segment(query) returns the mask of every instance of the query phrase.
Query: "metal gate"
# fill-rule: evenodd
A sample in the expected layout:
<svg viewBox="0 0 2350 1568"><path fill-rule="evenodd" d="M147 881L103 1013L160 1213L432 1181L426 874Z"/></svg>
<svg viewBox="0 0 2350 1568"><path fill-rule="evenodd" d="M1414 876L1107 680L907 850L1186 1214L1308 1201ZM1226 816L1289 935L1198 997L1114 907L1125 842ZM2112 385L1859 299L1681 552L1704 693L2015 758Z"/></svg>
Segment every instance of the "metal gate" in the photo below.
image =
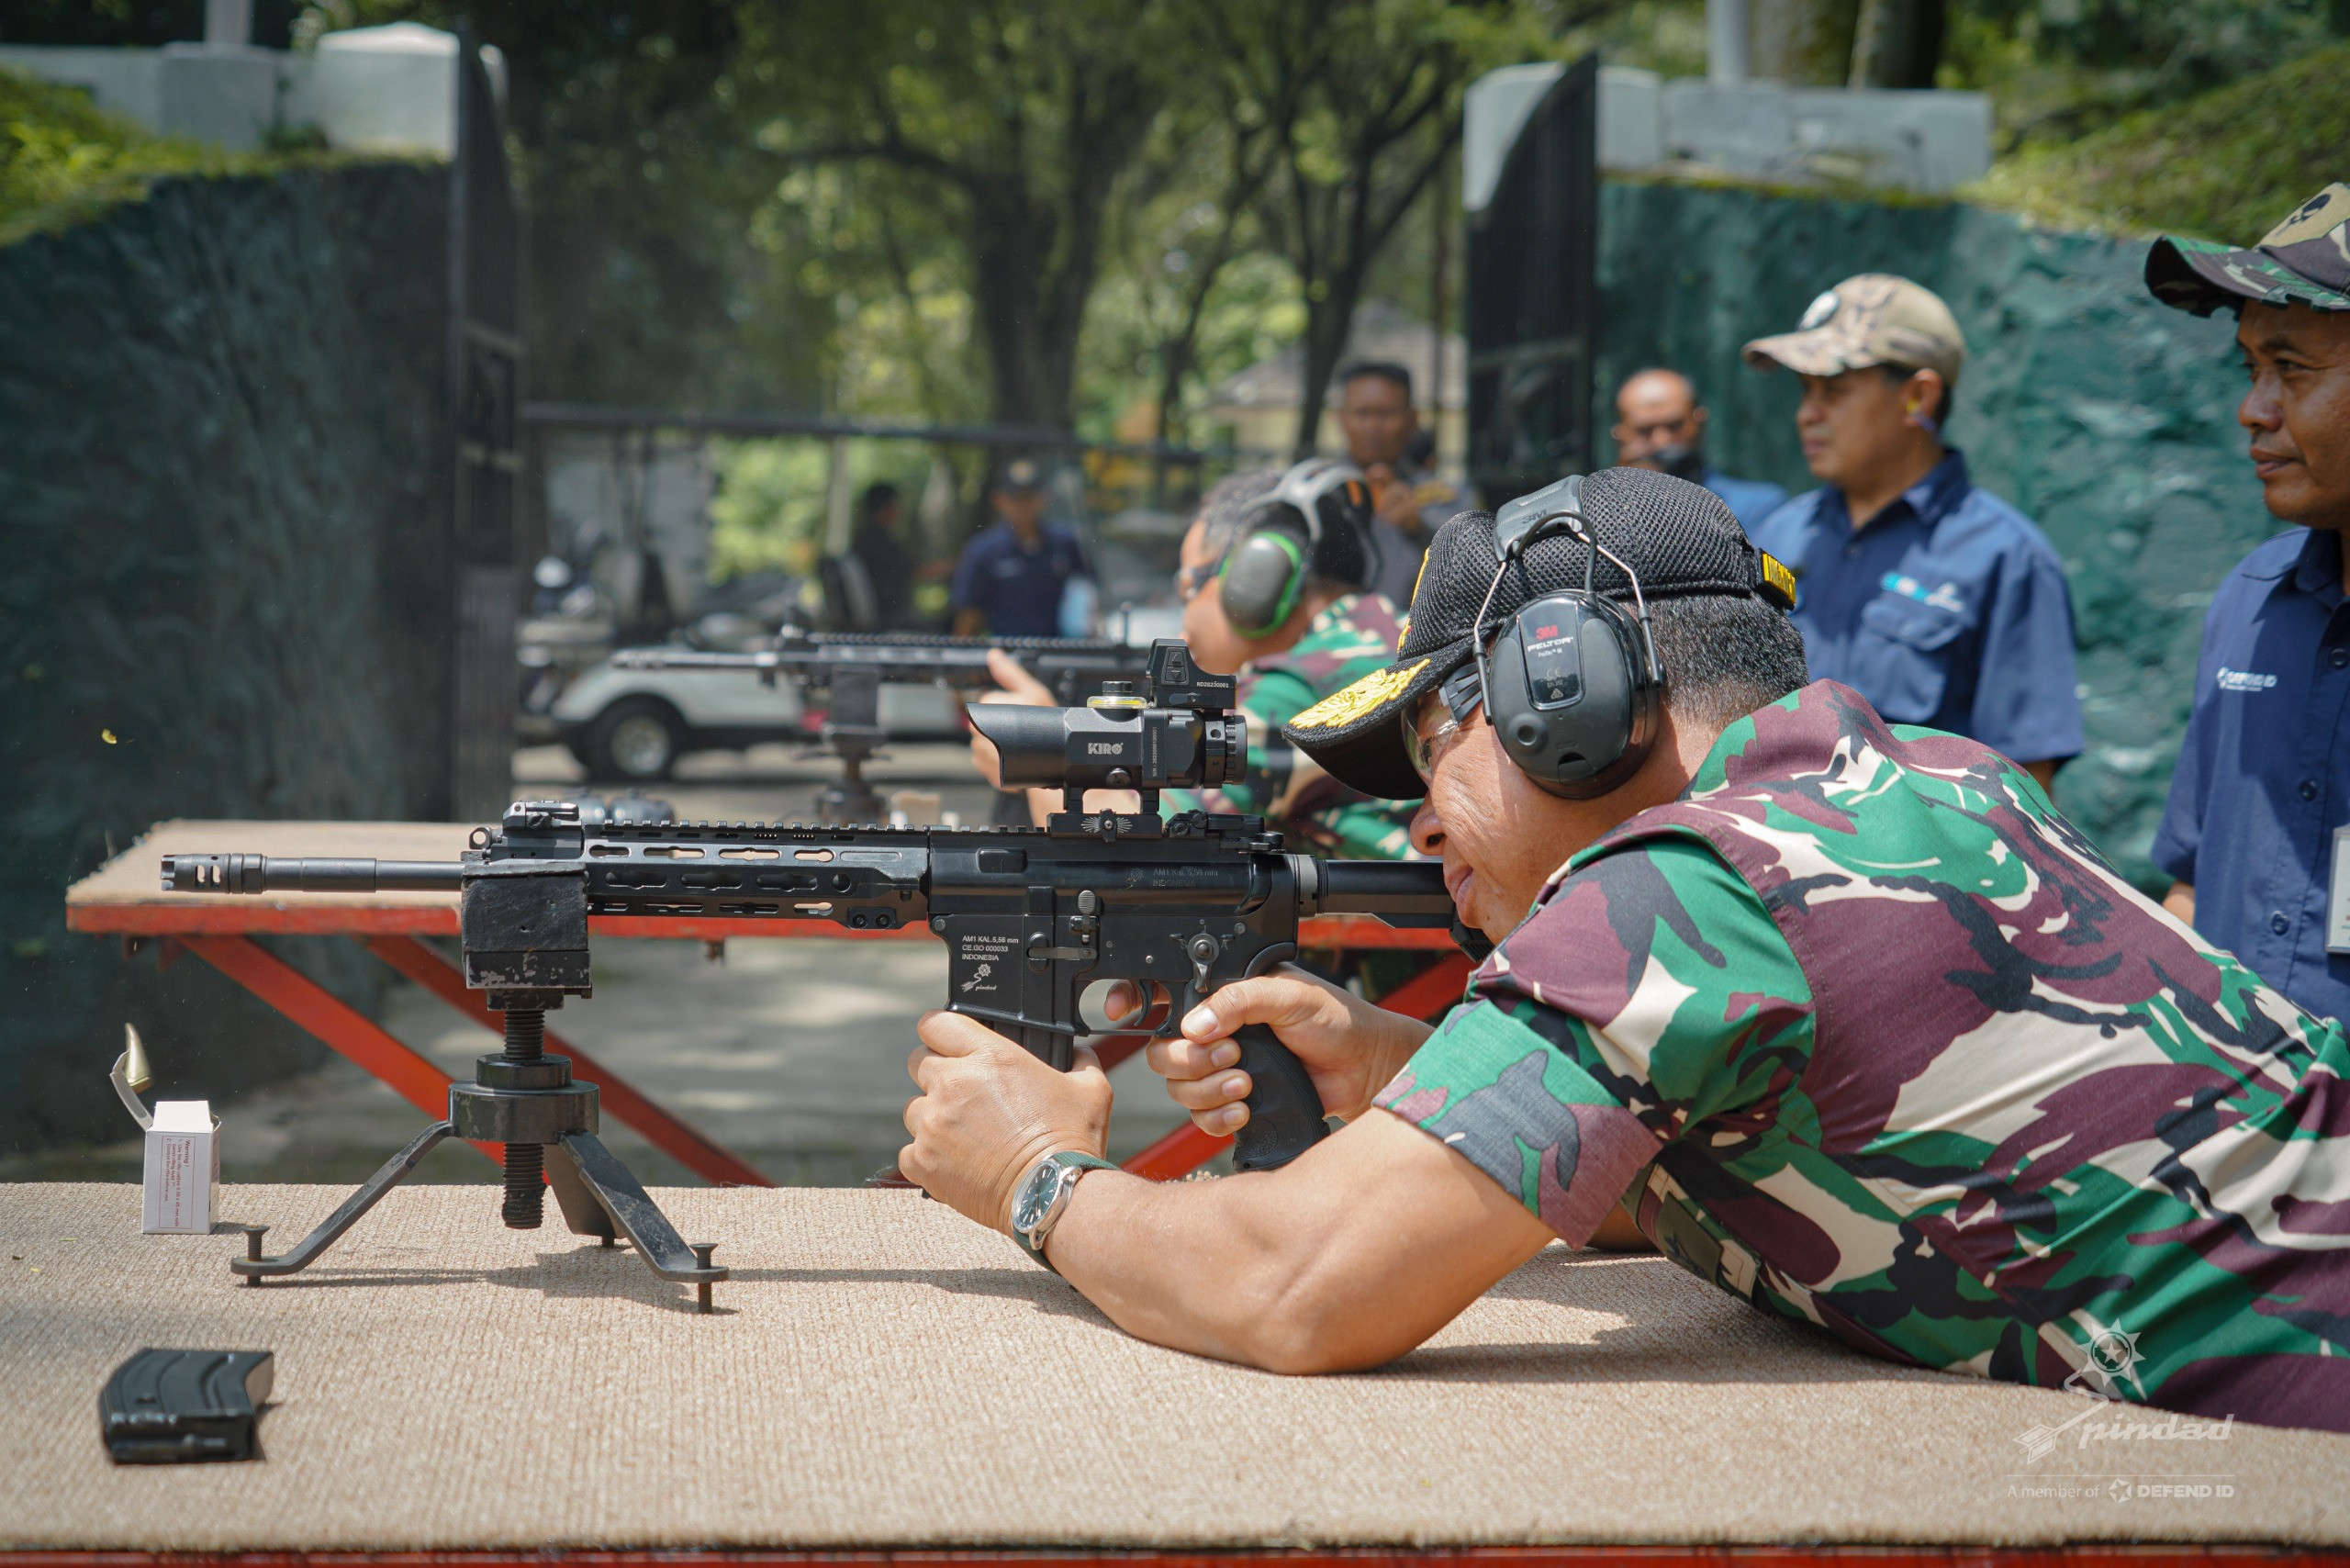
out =
<svg viewBox="0 0 2350 1568"><path fill-rule="evenodd" d="M1490 506L1591 466L1598 172L1596 158L1598 58L1594 53L1563 71L1527 115L1483 207L1470 215L1468 226L1469 476Z"/></svg>
<svg viewBox="0 0 2350 1568"><path fill-rule="evenodd" d="M522 363L520 252L518 207L507 163L499 109L473 38L462 33L456 73L456 144L450 180L448 376L455 640L452 678L451 808L458 821L496 821L509 799L519 676L514 636L521 589L515 552Z"/></svg>

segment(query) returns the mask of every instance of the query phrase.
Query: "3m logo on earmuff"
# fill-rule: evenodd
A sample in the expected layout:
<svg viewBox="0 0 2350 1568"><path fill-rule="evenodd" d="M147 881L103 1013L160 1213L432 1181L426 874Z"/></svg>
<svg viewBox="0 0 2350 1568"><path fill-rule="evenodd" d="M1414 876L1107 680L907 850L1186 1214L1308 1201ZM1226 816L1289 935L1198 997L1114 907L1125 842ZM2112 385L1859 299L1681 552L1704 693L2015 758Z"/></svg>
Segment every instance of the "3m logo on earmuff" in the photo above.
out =
<svg viewBox="0 0 2350 1568"><path fill-rule="evenodd" d="M1289 728L1303 730L1335 730L1343 728L1401 695L1430 661L1425 656L1410 664L1372 672L1296 715L1289 722Z"/></svg>
<svg viewBox="0 0 2350 1568"><path fill-rule="evenodd" d="M1796 580L1793 572L1783 563L1767 552L1758 550L1760 585L1765 598L1775 603L1784 610L1793 610L1796 598Z"/></svg>

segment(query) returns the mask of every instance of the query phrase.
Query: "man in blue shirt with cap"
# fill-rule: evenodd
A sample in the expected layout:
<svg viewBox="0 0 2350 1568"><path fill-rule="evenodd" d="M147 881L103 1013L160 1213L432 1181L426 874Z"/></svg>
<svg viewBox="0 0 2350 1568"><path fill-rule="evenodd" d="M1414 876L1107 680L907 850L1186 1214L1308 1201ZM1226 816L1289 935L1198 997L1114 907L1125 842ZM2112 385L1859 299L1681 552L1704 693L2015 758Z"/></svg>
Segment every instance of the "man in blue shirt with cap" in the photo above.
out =
<svg viewBox="0 0 2350 1568"><path fill-rule="evenodd" d="M1971 483L1964 455L1940 438L1965 351L1962 333L1943 301L1919 285L1889 274L1858 274L1817 297L1794 332L1748 342L1743 355L1757 369L1784 365L1801 375L1804 393L1796 421L1807 464L1824 487L1790 501L1752 531L1754 542L1798 576L1797 624L1813 674L1859 689L1886 719L1965 734L2023 764L2046 789L2060 764L2083 747L2070 601L2061 559L2041 531L2014 507Z"/></svg>
<svg viewBox="0 0 2350 1568"><path fill-rule="evenodd" d="M1081 543L1073 529L1045 520L1045 478L1038 464L1021 457L1005 464L991 487L990 497L998 520L967 543L953 574L950 599L955 634L966 636L1049 637L1062 634L1061 605L1070 578L1091 574Z"/></svg>
<svg viewBox="0 0 2350 1568"><path fill-rule="evenodd" d="M2208 612L2189 725L2152 857L2177 881L2165 903L2303 1009L2320 1016L2350 1018L2350 577L2341 542L2350 524L2350 188L2336 182L2297 209L2250 251L2166 236L2147 257L2146 284L2164 303L2201 315L2231 308L2250 386L2237 411L2268 511L2293 527L2254 550L2221 584Z"/></svg>

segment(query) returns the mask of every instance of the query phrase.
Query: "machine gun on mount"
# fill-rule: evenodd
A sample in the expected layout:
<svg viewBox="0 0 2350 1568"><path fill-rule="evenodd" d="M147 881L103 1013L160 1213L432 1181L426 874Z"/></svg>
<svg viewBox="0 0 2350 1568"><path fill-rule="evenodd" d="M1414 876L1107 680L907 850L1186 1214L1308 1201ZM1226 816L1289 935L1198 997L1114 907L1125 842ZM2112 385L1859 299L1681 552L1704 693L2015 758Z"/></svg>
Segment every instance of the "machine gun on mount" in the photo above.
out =
<svg viewBox="0 0 2350 1568"><path fill-rule="evenodd" d="M823 748L843 761L843 776L819 791L815 814L826 823L878 823L888 819L884 804L864 778L863 767L888 738L878 722L879 688L886 684L935 684L963 692L994 689L987 663L990 648L1009 654L1052 689L1057 702L1071 707L1098 695L1106 682L1135 682L1145 675L1151 650L1120 642L1091 639L1026 638L982 639L917 633L821 633L786 628L770 647L738 653L653 649L622 650L611 655L612 667L623 669L735 669L754 673L769 687L780 677L830 695L830 711L821 732Z"/></svg>
<svg viewBox="0 0 2350 1568"><path fill-rule="evenodd" d="M1370 914L1397 927L1453 925L1455 912L1435 862L1332 861L1289 852L1257 816L1158 812L1160 790L1218 786L1245 771L1247 734L1229 678L1200 672L1180 641L1153 644L1141 693L1112 689L1081 707L975 707L973 723L999 747L1006 784L1058 784L1064 806L1041 827L919 828L615 822L588 826L572 801L519 802L457 862L415 863L215 854L164 857L162 888L185 892L458 889L464 978L504 1019L505 1050L479 1058L476 1081L451 1085L451 1110L285 1257L261 1258L258 1238L231 1269L253 1282L307 1267L442 1139L452 1135L506 1145L505 1223L520 1229L542 1224L543 1179L575 1234L629 1238L655 1274L702 1287L726 1276L703 1248L688 1248L626 1168L599 1141L597 1089L571 1081L568 1059L543 1054L544 1012L591 993L590 916L679 915L742 921L748 935L762 922L826 919L856 930L926 926L948 946L948 1008L982 1020L1058 1070L1070 1067L1079 1037L1136 1024L1090 1024L1080 1004L1091 983L1122 978L1167 993L1153 1035L1170 1038L1189 1008L1224 985L1296 957L1301 920L1318 913ZM1308 1073L1268 1027L1250 1025L1235 1036L1253 1085L1234 1156L1244 1171L1283 1165L1328 1132ZM1136 812L1084 812L1084 791L1102 788L1139 791Z"/></svg>

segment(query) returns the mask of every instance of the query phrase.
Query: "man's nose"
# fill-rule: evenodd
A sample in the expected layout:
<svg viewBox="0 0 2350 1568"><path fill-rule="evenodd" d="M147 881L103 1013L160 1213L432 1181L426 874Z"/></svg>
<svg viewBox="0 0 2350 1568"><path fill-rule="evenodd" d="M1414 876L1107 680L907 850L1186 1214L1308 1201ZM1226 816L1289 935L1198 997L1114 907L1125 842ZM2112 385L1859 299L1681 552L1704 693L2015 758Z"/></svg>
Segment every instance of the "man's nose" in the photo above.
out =
<svg viewBox="0 0 2350 1568"><path fill-rule="evenodd" d="M1446 835L1443 824L1431 801L1425 801L1413 815L1409 827L1409 838L1414 849L1424 856L1436 858L1441 856Z"/></svg>
<svg viewBox="0 0 2350 1568"><path fill-rule="evenodd" d="M2261 381L2255 380L2240 403L2237 414L2239 424L2250 431L2273 431L2281 427L2281 409L2271 389Z"/></svg>

